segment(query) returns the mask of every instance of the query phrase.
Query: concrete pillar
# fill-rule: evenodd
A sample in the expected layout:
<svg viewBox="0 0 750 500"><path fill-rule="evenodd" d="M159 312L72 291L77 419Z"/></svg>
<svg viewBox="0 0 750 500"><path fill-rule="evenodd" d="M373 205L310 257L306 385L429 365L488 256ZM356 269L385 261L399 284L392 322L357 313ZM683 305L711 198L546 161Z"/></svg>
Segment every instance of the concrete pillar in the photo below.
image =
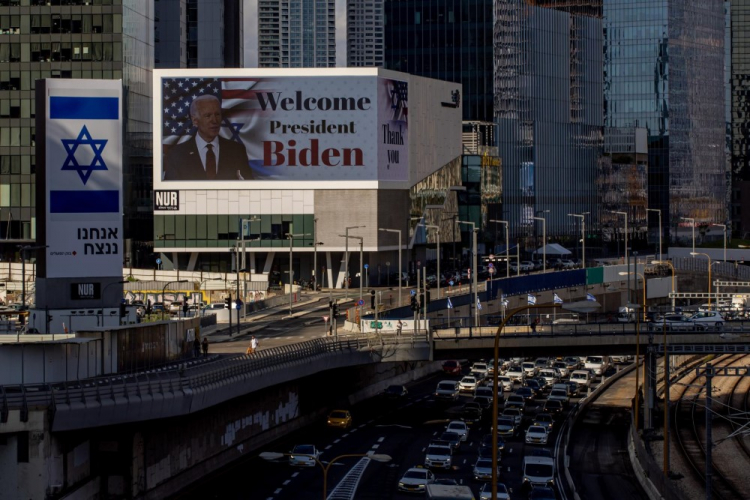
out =
<svg viewBox="0 0 750 500"><path fill-rule="evenodd" d="M644 429L653 429L653 412L656 399L656 355L650 348L645 355L644 366L645 366L644 395Z"/></svg>

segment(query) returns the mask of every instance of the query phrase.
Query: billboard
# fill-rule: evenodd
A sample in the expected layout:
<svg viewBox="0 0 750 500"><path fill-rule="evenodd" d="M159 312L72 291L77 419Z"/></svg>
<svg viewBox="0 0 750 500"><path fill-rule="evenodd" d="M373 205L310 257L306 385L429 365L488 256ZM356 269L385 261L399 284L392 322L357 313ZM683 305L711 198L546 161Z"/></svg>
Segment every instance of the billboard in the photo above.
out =
<svg viewBox="0 0 750 500"><path fill-rule="evenodd" d="M401 181L408 180L408 83L375 75L232 77L206 77L197 72L190 74L164 71L156 73L154 98L159 107L155 117L155 140L160 141L161 155L155 159L155 186L167 189L203 187L208 180L214 188L268 189L270 181Z"/></svg>
<svg viewBox="0 0 750 500"><path fill-rule="evenodd" d="M46 189L45 240L48 247L46 255L46 277L50 278L122 276L123 251L122 236L122 83L118 80L73 80L47 79L45 102L46 151L45 176Z"/></svg>

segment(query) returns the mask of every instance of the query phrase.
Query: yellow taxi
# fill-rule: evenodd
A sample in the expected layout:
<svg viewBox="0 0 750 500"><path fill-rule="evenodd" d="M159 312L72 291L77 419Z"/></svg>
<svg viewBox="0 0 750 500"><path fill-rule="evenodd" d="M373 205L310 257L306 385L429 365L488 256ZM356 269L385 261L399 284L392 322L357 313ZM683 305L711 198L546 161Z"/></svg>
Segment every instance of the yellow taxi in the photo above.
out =
<svg viewBox="0 0 750 500"><path fill-rule="evenodd" d="M332 427L349 428L352 424L352 417L349 411L345 410L334 410L328 415L327 422L327 426Z"/></svg>

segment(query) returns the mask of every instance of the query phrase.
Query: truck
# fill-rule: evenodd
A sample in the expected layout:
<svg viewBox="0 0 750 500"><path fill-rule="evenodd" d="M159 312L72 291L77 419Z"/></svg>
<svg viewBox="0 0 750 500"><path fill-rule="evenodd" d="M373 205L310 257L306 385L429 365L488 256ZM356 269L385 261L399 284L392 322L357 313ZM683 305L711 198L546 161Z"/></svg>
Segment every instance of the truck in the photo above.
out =
<svg viewBox="0 0 750 500"><path fill-rule="evenodd" d="M426 488L426 498L429 500L476 500L470 487L461 485L444 485L428 484Z"/></svg>

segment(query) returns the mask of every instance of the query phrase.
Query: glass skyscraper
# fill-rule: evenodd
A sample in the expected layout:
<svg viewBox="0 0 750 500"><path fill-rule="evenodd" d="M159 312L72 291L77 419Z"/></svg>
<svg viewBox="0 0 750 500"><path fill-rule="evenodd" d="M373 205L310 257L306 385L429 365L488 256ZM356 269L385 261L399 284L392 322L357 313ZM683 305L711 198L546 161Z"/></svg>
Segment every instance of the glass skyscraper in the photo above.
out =
<svg viewBox="0 0 750 500"><path fill-rule="evenodd" d="M648 130L648 191L649 207L661 210L665 233L669 234L667 224L671 226L673 236L678 224L686 225L682 217L694 218L696 224L723 223L727 219L728 176L725 148L726 137L724 67L724 6L722 2L707 2L703 0L603 0L604 44L604 122L606 127L615 129L642 127ZM651 227L656 226L657 214L653 214ZM679 233L683 236L691 232L683 228Z"/></svg>
<svg viewBox="0 0 750 500"><path fill-rule="evenodd" d="M576 220L566 214L588 212L587 226L595 224L597 211L597 174L602 156L602 21L595 16L574 14L553 8L534 6L522 0L496 0L495 5L494 57L495 118L498 128L498 147L503 166L503 219L510 221L511 238L528 237L542 232L542 223L534 220L537 215L545 218L547 235L577 235L579 231Z"/></svg>

